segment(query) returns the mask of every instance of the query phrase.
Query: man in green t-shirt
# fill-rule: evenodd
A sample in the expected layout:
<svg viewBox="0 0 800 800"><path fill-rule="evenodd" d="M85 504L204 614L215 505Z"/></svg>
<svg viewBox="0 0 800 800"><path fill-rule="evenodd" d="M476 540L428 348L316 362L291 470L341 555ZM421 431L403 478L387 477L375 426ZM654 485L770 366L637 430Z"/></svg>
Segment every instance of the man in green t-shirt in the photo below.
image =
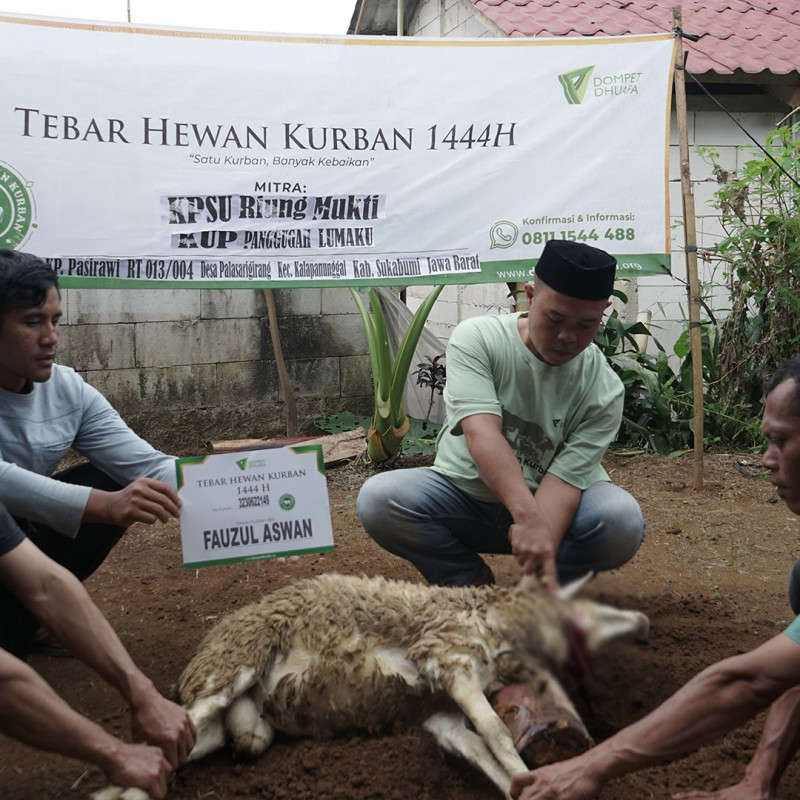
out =
<svg viewBox="0 0 800 800"><path fill-rule="evenodd" d="M676 800L769 800L775 796L780 778L800 747L800 615L785 630L752 651L726 659L705 669L647 716L578 757L515 776L511 794L519 800L587 800L597 795L608 781L636 770L677 758L746 721L765 708L770 708L759 744L739 784L715 792L692 791L675 795ZM800 354L781 365L767 383L762 429L769 443L761 461L771 473L771 481L791 512L800 515ZM795 614L800 614L800 560L793 567L789 583L789 599Z"/></svg>
<svg viewBox="0 0 800 800"><path fill-rule="evenodd" d="M600 462L622 419L624 387L592 340L610 303L617 261L602 250L577 242L549 240L536 264L534 283L526 285L529 312L472 318L455 327L447 347L446 414L433 467L383 472L367 480L359 493L357 511L364 528L381 546L413 563L429 583L455 586L493 582L493 575L479 553L513 553L524 577L545 579L552 589L590 573L619 567L633 557L644 537L644 523L639 505L631 495L611 483Z"/></svg>

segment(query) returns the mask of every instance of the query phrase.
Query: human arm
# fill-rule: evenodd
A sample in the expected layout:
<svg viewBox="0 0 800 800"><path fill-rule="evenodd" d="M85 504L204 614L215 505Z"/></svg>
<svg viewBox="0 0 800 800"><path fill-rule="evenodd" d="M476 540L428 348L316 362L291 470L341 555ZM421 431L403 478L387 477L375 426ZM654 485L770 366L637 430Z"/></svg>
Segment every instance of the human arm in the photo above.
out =
<svg viewBox="0 0 800 800"><path fill-rule="evenodd" d="M90 666L119 691L131 709L133 737L161 747L169 764L174 768L185 760L195 741L194 727L185 710L163 697L148 678L137 668L116 634L79 581L70 573L51 560L27 539L0 558L0 582L71 652Z"/></svg>
<svg viewBox="0 0 800 800"><path fill-rule="evenodd" d="M158 747L125 743L74 710L29 666L0 648L0 729L5 734L33 747L76 758L100 767L109 781L118 785L139 787L157 800L165 796L171 767Z"/></svg>
<svg viewBox="0 0 800 800"><path fill-rule="evenodd" d="M461 425L470 453L476 464L481 478L508 510L513 520L509 533L512 550L525 575L545 579L551 588L557 587L555 556L562 539L571 523L580 500L581 491L555 476L546 472L534 494L527 485L515 454L502 432L502 418L492 414L477 414L461 419Z"/></svg>
<svg viewBox="0 0 800 800"><path fill-rule="evenodd" d="M688 791L674 795L674 800L771 800L775 797L780 779L785 769L800 747L800 685L786 692L772 704L756 751L747 767L740 783L717 791Z"/></svg>
<svg viewBox="0 0 800 800"><path fill-rule="evenodd" d="M512 785L512 797L525 800L585 800L595 796L608 781L634 771L673 759L706 743L750 718L800 682L800 646L781 633L755 650L714 664L693 678L664 703L647 716L578 757L515 776Z"/></svg>
<svg viewBox="0 0 800 800"><path fill-rule="evenodd" d="M0 399L0 414L3 418L3 434L0 455L0 499L13 515L44 524L68 536L75 536L82 522L92 488L50 478L71 448L84 456L121 486L126 487L144 476L177 489L175 458L158 451L132 431L106 399L72 370L56 365L50 380L36 385L30 394L4 393Z"/></svg>

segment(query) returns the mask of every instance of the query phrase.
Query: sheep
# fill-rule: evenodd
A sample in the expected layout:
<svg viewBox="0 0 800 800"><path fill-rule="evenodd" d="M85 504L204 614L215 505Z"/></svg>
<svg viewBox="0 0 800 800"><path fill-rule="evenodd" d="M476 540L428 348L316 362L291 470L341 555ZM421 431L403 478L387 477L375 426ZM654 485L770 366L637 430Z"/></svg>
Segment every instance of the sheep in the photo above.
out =
<svg viewBox="0 0 800 800"><path fill-rule="evenodd" d="M558 703L577 715L555 677L569 660L571 631L579 631L589 653L623 634L647 635L649 619L639 612L617 609L573 596L578 587L568 587L555 597L540 587L444 587L332 573L297 581L225 616L209 631L178 680L179 701L188 708L199 735L189 760L196 760L229 743L240 758L256 759L268 749L277 730L291 736L325 738L356 731L380 733L399 721L420 722L445 752L460 756L485 774L507 798L512 777L528 768L515 747L510 730L494 710L489 698L502 687L536 676L557 698ZM91 795L92 800L147 800L144 792L109 785Z"/></svg>

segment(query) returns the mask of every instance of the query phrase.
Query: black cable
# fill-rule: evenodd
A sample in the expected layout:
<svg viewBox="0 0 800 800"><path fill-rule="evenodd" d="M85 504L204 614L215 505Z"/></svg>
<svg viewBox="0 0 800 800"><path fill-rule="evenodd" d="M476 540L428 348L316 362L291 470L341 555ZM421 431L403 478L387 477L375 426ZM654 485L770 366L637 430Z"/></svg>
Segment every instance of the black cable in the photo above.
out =
<svg viewBox="0 0 800 800"><path fill-rule="evenodd" d="M739 121L735 119L731 113L719 102L698 79L684 67L680 67L700 88L743 132L775 165L799 190L800 188L800 182L787 172L764 147L759 141L755 139ZM700 36L687 34L680 27L676 27L672 30L678 37L688 39L695 42L699 40Z"/></svg>

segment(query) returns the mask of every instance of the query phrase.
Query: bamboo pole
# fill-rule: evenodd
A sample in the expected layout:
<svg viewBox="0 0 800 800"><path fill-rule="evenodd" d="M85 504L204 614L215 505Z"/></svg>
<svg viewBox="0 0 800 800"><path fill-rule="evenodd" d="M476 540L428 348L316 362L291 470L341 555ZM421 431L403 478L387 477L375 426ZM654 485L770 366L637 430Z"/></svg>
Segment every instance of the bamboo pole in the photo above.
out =
<svg viewBox="0 0 800 800"><path fill-rule="evenodd" d="M279 333L276 306L272 289L266 288L262 290L266 300L269 319L269 325L272 344L280 384L283 392L286 405L286 437L295 437L297 432L297 409L293 389L283 356Z"/></svg>
<svg viewBox="0 0 800 800"><path fill-rule="evenodd" d="M703 401L702 350L700 320L700 295L697 265L696 224L694 199L691 188L684 69L685 63L682 41L675 57L674 85L680 152L680 168L684 224L690 342L692 361L694 421L694 487L697 491L703 488L703 450L704 428ZM672 8L673 29L679 31L682 27L682 13L680 5Z"/></svg>

